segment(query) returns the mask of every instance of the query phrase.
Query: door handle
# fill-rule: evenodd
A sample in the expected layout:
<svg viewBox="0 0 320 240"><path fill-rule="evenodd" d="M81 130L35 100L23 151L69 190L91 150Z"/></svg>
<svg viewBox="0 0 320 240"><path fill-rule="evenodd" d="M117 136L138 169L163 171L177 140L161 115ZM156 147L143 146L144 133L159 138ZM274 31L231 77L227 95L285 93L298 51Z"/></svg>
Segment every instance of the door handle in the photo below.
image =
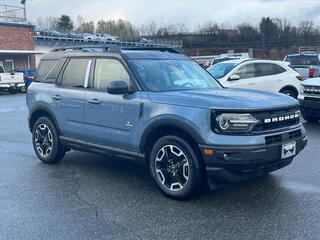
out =
<svg viewBox="0 0 320 240"><path fill-rule="evenodd" d="M51 97L53 98L51 99L57 100L61 100L61 96L59 95L55 95Z"/></svg>
<svg viewBox="0 0 320 240"><path fill-rule="evenodd" d="M97 99L92 99L87 101L89 102L87 103L94 104L101 104L101 102Z"/></svg>

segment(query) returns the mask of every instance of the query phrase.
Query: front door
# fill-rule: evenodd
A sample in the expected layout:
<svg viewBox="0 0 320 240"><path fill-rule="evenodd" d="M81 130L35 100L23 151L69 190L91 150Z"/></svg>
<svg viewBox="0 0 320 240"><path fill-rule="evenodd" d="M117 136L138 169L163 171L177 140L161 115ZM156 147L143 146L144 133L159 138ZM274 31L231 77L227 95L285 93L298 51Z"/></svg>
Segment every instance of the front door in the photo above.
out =
<svg viewBox="0 0 320 240"><path fill-rule="evenodd" d="M139 114L141 98L140 92L136 92L128 95L107 94L107 86L113 81L117 81L121 80L127 82L129 86L133 85L127 70L119 60L108 58L98 58L95 62L95 69L91 83L87 90L85 97L85 115L87 138L87 142L132 151L138 151L138 146L139 118Z"/></svg>

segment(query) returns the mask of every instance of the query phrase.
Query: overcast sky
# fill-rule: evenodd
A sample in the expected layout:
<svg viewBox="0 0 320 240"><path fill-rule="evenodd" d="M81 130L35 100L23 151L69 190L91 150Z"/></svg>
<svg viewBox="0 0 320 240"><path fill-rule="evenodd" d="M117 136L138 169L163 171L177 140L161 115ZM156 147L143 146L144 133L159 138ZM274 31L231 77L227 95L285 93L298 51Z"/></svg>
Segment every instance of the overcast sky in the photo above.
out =
<svg viewBox="0 0 320 240"><path fill-rule="evenodd" d="M202 23L212 20L219 23L226 23L231 26L244 22L257 24L263 16L277 17L282 19L285 18L294 24L302 20L313 20L315 24L320 25L320 0L226 0L222 1L214 0L208 1L186 0L160 0L156 1L146 0L118 0L116 1L108 0L27 0L28 18L35 23L36 18L40 16L58 16L62 14L70 15L74 20L79 13L87 20L97 21L101 19L113 19L122 18L130 21L135 25L147 24L154 21L160 24L183 22L191 29ZM0 0L0 3L15 4L19 4L20 0Z"/></svg>

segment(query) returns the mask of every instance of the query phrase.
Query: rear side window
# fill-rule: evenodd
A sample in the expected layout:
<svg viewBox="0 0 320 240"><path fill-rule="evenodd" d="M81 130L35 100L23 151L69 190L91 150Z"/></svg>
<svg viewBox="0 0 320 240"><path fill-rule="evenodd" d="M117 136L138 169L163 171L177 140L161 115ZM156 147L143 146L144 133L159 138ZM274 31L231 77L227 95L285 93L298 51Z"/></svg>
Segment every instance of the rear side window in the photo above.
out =
<svg viewBox="0 0 320 240"><path fill-rule="evenodd" d="M56 60L48 60L46 61L42 61L40 62L36 76L36 81L43 82L45 78L49 72L55 64L56 62Z"/></svg>
<svg viewBox="0 0 320 240"><path fill-rule="evenodd" d="M286 71L285 69L280 66L276 64L268 63L256 63L255 66L255 77L259 77L273 75L282 73Z"/></svg>
<svg viewBox="0 0 320 240"><path fill-rule="evenodd" d="M87 70L89 61L89 59L70 59L70 60L64 71L61 85L71 87L84 87L84 84Z"/></svg>
<svg viewBox="0 0 320 240"><path fill-rule="evenodd" d="M54 83L58 77L61 70L64 65L64 64L66 60L67 59L60 59L55 65L49 72L45 80L43 81L49 83Z"/></svg>

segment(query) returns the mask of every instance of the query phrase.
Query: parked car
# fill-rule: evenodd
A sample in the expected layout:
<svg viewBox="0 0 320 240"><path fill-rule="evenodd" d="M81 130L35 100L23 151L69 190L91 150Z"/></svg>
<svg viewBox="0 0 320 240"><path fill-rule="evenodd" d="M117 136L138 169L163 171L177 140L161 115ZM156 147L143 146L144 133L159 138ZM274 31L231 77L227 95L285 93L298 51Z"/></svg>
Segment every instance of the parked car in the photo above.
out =
<svg viewBox="0 0 320 240"><path fill-rule="evenodd" d="M298 98L300 102L300 108L304 119L309 122L319 122L320 120L320 78L312 78L304 81L303 81L299 97Z"/></svg>
<svg viewBox="0 0 320 240"><path fill-rule="evenodd" d="M143 43L153 43L153 40L152 40L145 38L141 38L140 42Z"/></svg>
<svg viewBox="0 0 320 240"><path fill-rule="evenodd" d="M23 73L25 86L26 88L27 89L32 82L33 81L34 81L36 74L36 69L34 68L28 68L24 69L16 69L15 72L19 72Z"/></svg>
<svg viewBox="0 0 320 240"><path fill-rule="evenodd" d="M36 81L29 87L27 94L27 103L29 111L29 125L35 152L43 163L57 163L64 157L66 151L78 150L127 156L145 161L156 184L161 191L172 198L183 199L199 193L200 189L206 184L207 178L231 181L239 181L263 175L288 165L305 146L307 141L304 128L301 122L298 101L285 95L239 89L225 89L206 71L191 59L170 48L121 49L114 47L98 47L104 51L87 51L88 46L83 46L84 52L78 47L56 49L42 57L39 67Z"/></svg>
<svg viewBox="0 0 320 240"><path fill-rule="evenodd" d="M230 56L232 57L223 57L213 58L213 59L210 65L212 66L218 63L230 60L240 59L240 57L236 57Z"/></svg>
<svg viewBox="0 0 320 240"><path fill-rule="evenodd" d="M72 38L77 38L78 37L77 33L73 32L68 32L66 33L67 37Z"/></svg>
<svg viewBox="0 0 320 240"><path fill-rule="evenodd" d="M52 29L51 29L47 31L47 35L49 36L56 37L65 37L66 35L65 34Z"/></svg>
<svg viewBox="0 0 320 240"><path fill-rule="evenodd" d="M309 78L320 77L320 53L307 52L305 53L297 54L293 54L287 55L284 59L284 61L290 62L292 66L300 75L306 79Z"/></svg>
<svg viewBox="0 0 320 240"><path fill-rule="evenodd" d="M84 33L80 35L84 40L91 41L95 40L95 38L94 34L86 33Z"/></svg>
<svg viewBox="0 0 320 240"><path fill-rule="evenodd" d="M302 79L301 75L291 68L288 63L280 61L249 59L238 59L221 62L207 69L211 75L217 79L223 86L233 88L243 88L283 93L292 97L297 98L301 84Z"/></svg>
<svg viewBox="0 0 320 240"><path fill-rule="evenodd" d="M25 87L23 73L15 72L16 71L6 72L3 66L1 64L0 66L0 91L7 91L10 93L16 93L20 91L23 92L25 92L26 88Z"/></svg>

